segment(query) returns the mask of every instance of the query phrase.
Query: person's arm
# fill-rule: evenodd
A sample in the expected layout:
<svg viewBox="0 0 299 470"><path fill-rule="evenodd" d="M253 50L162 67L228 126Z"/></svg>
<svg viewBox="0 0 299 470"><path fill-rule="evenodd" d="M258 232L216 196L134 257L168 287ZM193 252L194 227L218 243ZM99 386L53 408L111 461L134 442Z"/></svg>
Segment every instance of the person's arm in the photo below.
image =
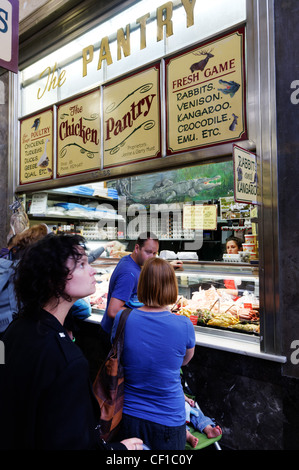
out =
<svg viewBox="0 0 299 470"><path fill-rule="evenodd" d="M107 313L108 317L114 319L116 314L121 310L125 308L125 304L129 301L134 290L137 280L135 275L133 275L131 271L126 270L118 275L111 293L111 297L107 309Z"/></svg>
<svg viewBox="0 0 299 470"><path fill-rule="evenodd" d="M172 267L176 270L183 270L183 262L180 260L172 260L174 261L170 261L169 264L173 266Z"/></svg>
<svg viewBox="0 0 299 470"><path fill-rule="evenodd" d="M93 262L104 252L105 248L106 247L99 247L99 248L92 251L88 254L88 263L91 264Z"/></svg>
<svg viewBox="0 0 299 470"><path fill-rule="evenodd" d="M113 246L115 244L114 240L113 242L110 242L103 246L96 249L92 251L88 254L88 263L90 264L100 257L103 252L104 252L106 248Z"/></svg>
<svg viewBox="0 0 299 470"><path fill-rule="evenodd" d="M141 439L137 438L130 438L122 441L120 442L129 450L143 450L143 442Z"/></svg>
<svg viewBox="0 0 299 470"><path fill-rule="evenodd" d="M186 352L184 357L183 360L182 366L188 364L193 357L194 354L196 341L195 340L195 332L194 327L191 321L192 320L185 318L187 328L186 347Z"/></svg>
<svg viewBox="0 0 299 470"><path fill-rule="evenodd" d="M119 311L125 307L125 301L112 297L110 300L107 311L108 318L109 317L114 319L116 315Z"/></svg>
<svg viewBox="0 0 299 470"><path fill-rule="evenodd" d="M183 366L189 363L192 358L194 354L194 349L196 348L192 347L194 348L187 349L186 352L185 356L183 360L182 366Z"/></svg>

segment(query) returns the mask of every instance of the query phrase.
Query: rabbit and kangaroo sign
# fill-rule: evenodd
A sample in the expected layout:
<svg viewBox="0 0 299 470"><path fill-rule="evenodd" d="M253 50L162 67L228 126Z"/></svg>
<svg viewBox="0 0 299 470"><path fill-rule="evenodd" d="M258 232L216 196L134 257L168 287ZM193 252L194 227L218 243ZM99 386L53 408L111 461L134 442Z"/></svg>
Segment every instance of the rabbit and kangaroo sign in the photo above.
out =
<svg viewBox="0 0 299 470"><path fill-rule="evenodd" d="M168 93L167 134L168 144L167 148L169 154L231 141L247 139L246 123L245 100L244 47L244 30L239 29L208 44L173 57L167 61L167 89Z"/></svg>

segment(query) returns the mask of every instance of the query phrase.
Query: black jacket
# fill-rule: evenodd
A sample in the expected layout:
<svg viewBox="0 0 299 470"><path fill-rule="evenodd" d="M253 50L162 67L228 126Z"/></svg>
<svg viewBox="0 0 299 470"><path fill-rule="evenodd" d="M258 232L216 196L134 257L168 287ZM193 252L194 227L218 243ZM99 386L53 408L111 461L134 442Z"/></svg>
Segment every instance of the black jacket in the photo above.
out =
<svg viewBox="0 0 299 470"><path fill-rule="evenodd" d="M92 391L89 375L88 363L81 351L71 340L63 327L54 316L42 310L40 322L25 318L20 318L13 321L7 329L3 338L5 353L5 364L0 366L0 450L17 449L79 450L88 449L102 450L119 449L126 450L121 443L107 444L99 439L98 421L100 414L100 409Z"/></svg>

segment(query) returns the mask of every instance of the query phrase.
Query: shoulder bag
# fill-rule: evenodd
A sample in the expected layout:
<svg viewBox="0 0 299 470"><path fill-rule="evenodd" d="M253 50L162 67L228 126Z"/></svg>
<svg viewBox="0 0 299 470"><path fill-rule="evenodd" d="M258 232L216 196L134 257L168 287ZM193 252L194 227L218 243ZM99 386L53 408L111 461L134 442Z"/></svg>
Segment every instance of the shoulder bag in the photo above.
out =
<svg viewBox="0 0 299 470"><path fill-rule="evenodd" d="M100 434L101 438L108 442L117 434L121 423L124 398L124 374L123 367L121 363L121 357L124 341L124 328L127 318L132 310L127 308L122 313L120 317L118 327L112 347L106 359L100 368L93 384L93 390L101 409L100 428Z"/></svg>

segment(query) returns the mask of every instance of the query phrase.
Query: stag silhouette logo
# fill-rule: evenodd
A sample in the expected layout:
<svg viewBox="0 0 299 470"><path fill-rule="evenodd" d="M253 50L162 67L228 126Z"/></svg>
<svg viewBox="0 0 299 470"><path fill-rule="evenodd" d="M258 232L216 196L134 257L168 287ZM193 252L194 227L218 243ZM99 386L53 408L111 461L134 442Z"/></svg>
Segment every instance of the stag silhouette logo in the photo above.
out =
<svg viewBox="0 0 299 470"><path fill-rule="evenodd" d="M192 64L190 68L190 69L192 73L197 70L203 71L207 64L210 58L214 57L214 55L210 52L212 52L212 48L210 51L204 50L198 51L193 53L194 55L199 56L206 56L205 58L198 62Z"/></svg>

